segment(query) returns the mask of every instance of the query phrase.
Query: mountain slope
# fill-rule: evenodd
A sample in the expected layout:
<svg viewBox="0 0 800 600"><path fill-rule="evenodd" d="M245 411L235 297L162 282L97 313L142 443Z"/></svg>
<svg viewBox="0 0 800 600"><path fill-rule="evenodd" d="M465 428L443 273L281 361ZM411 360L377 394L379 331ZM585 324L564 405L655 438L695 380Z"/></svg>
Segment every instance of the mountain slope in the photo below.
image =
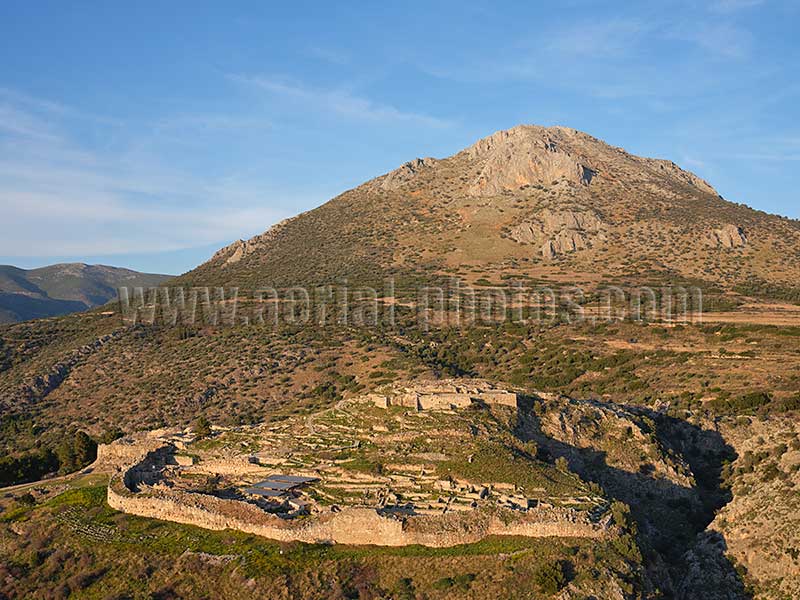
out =
<svg viewBox="0 0 800 600"><path fill-rule="evenodd" d="M26 270L0 264L0 324L60 315L83 310L103 304L116 297L116 289L121 286L148 286L157 285L167 280L170 276L141 273L123 268L77 263L67 263Z"/></svg>
<svg viewBox="0 0 800 600"><path fill-rule="evenodd" d="M629 277L700 281L730 289L747 284L752 289L769 285L775 294L790 289L800 273L800 223L723 200L707 182L667 161L636 157L584 133L561 127L520 126L492 135L446 159L417 159L343 194L317 208L276 225L263 234L221 249L206 263L175 281L179 283L240 285L243 289L260 285L286 286L331 283L342 277L354 282L378 284L382 278L393 275L402 283L456 275L469 282L485 276L495 282L502 277L547 278L567 270L572 282L586 284Z"/></svg>
<svg viewBox="0 0 800 600"><path fill-rule="evenodd" d="M72 462L61 463L62 442L84 431L99 441L124 433L189 425L200 416L216 426L230 426L236 451L253 452L241 439L242 426L283 427L292 421L309 424L312 414L341 407L344 400L405 380L481 377L548 400L543 408L519 412L509 429L551 468L572 470L607 495L630 505L630 526L640 545L576 545L570 555L581 569L595 562L604 570L620 563L625 592L611 597L634 598L636 577L659 588L643 587L642 598L745 598L751 585L761 598L781 599L798 590L796 512L800 353L800 329L779 320L748 320L761 309L789 312L790 307L753 303L730 324L693 322L684 326L634 322L466 322L425 328L398 308L398 326L357 327L336 321L197 323L171 327L160 321L131 326L107 310L0 326L0 473L10 482L38 479L37 472L66 471ZM354 286L396 276L399 290L453 275L473 284L516 276L533 284L578 283L588 287L610 282L696 282L717 288L719 294L797 299L798 223L724 201L706 182L668 162L635 157L576 131L525 126L494 135L447 159L417 159L253 238L222 249L212 259L169 285L236 285L246 295L248 288L336 283L344 277ZM27 556L47 547L64 548L68 523L83 532L113 520L124 531L134 522L152 533L153 522L108 512L103 489L94 488L81 510L88 519L52 519L47 499L32 508L13 501L0 519L0 543L14 555L3 581L14 590L52 584L55 567L29 568ZM369 555L369 574L341 572L342 584L391 576L427 589L456 573L426 577L433 563L408 554L401 565ZM486 556L507 558L514 564L497 568L525 595L532 575L519 560L540 555L499 552L495 546ZM160 564L176 591L191 586L183 541ZM108 547L94 545L75 554L75 560L112 567L118 559ZM211 561L216 551L236 552L210 533L208 546L193 546ZM12 270L6 276L18 294L41 288ZM136 536L136 552L153 553L164 548L150 536ZM357 447L372 453L390 432L369 428L370 443ZM420 452L412 427L401 441L409 452ZM297 560L300 575L316 574L314 565ZM26 533L52 530L55 539L40 539ZM171 527L160 530L165 539L183 534ZM479 573L472 561L457 572ZM321 579L302 584L316 593ZM296 547L288 557L309 556ZM465 469L481 465L467 456ZM795 564L782 582L776 575ZM331 423L338 440L341 423ZM439 435L422 442L439 445Z"/></svg>

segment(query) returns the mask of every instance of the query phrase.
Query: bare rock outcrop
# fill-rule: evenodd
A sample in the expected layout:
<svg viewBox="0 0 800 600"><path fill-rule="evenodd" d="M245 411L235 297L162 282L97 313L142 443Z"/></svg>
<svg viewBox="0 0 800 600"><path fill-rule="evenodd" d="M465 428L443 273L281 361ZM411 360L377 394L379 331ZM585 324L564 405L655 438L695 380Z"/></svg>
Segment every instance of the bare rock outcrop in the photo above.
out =
<svg viewBox="0 0 800 600"><path fill-rule="evenodd" d="M542 236L542 230L539 223L524 222L511 228L509 236L516 242L526 244L534 243Z"/></svg>
<svg viewBox="0 0 800 600"><path fill-rule="evenodd" d="M594 212L587 210L544 210L539 221L531 222L524 222L513 227L510 232L510 237L519 243L540 244L542 256L547 259L552 259L560 255L585 249L590 247L592 238L603 235L604 224Z"/></svg>
<svg viewBox="0 0 800 600"><path fill-rule="evenodd" d="M650 167L654 172L667 178L671 181L677 183L691 186L703 192L717 196L720 194L705 180L691 172L681 168L673 162L668 160L636 157L637 161Z"/></svg>
<svg viewBox="0 0 800 600"><path fill-rule="evenodd" d="M102 336L93 341L78 348L51 366L49 371L35 376L32 380L21 385L16 392L16 399L26 403L33 403L41 401L61 385L70 375L72 371L89 357L99 351L107 344L119 338L124 334L124 330L118 330L112 333ZM0 397L0 407L4 406L6 398ZM13 403L13 398L9 398L9 405Z"/></svg>
<svg viewBox="0 0 800 600"><path fill-rule="evenodd" d="M468 190L469 194L475 196L493 196L528 185L549 185L554 181L562 179L583 185L589 185L598 172L586 164L586 159L574 153L553 134L557 131L533 126L519 126L506 131L501 131L481 140L466 150L468 157L481 162L480 173Z"/></svg>
<svg viewBox="0 0 800 600"><path fill-rule="evenodd" d="M551 398L537 418L537 426L547 437L547 444L556 440L572 450L579 449L602 452L605 464L611 467L614 474L620 476L626 473L639 476L644 456L648 462L648 478L652 478L658 485L663 484L662 493L666 495L686 496L696 484L689 464L679 455L667 449L656 434L656 428L651 419L635 413L626 408L589 400L577 400L566 397ZM578 455L572 454L570 458L579 463Z"/></svg>
<svg viewBox="0 0 800 600"><path fill-rule="evenodd" d="M436 159L429 157L417 158L402 165L402 166L387 174L380 183L380 187L385 190L396 190L415 178L421 171L434 167L438 162Z"/></svg>
<svg viewBox="0 0 800 600"><path fill-rule="evenodd" d="M245 257L258 251L262 248L269 242L277 237L285 228L287 224L298 217L293 217L279 222L271 227L265 232L247 240L238 240L229 245L218 250L212 257L209 262L213 262L222 261L222 268L238 262Z"/></svg>
<svg viewBox="0 0 800 600"><path fill-rule="evenodd" d="M731 563L726 557L727 547L724 537L711 529L700 534L695 545L684 557L684 568L681 579L677 584L676 597L681 600L727 600L731 598L746 598L748 595L740 577Z"/></svg>
<svg viewBox="0 0 800 600"><path fill-rule="evenodd" d="M591 232L593 233L599 231L603 225L601 220L592 212L588 211L577 211L569 210L557 211L545 210L542 215L543 221L543 229L546 234L549 234L563 230L573 230Z"/></svg>
<svg viewBox="0 0 800 600"><path fill-rule="evenodd" d="M553 238L545 242L541 249L542 256L546 259L553 259L560 255L578 251L588 247L588 239L586 235L580 231L568 230L560 232Z"/></svg>
<svg viewBox="0 0 800 600"><path fill-rule="evenodd" d="M709 235L709 241L714 245L730 249L747 246L748 238L744 229L739 226L732 224L726 224L721 228L713 230Z"/></svg>
<svg viewBox="0 0 800 600"><path fill-rule="evenodd" d="M609 181L644 173L660 187L690 186L704 193L718 195L714 188L700 177L682 169L671 161L637 157L579 131L564 127L544 127L529 125L521 125L505 131L500 131L479 141L463 152L465 156L477 163L479 174L466 191L472 196L492 196L530 185L550 186L557 181L568 181L585 189L601 174Z"/></svg>

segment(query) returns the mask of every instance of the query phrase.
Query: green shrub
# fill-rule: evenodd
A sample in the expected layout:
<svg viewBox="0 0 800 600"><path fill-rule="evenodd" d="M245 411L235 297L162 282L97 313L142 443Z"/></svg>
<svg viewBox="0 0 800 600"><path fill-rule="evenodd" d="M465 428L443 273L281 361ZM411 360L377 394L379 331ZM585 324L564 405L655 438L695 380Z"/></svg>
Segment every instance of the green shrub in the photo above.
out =
<svg viewBox="0 0 800 600"><path fill-rule="evenodd" d="M76 431L71 438L67 438L57 447L55 451L59 464L59 473L69 473L78 470L91 463L96 459L97 453L97 443L83 431Z"/></svg>
<svg viewBox="0 0 800 600"><path fill-rule="evenodd" d="M475 579L477 575L470 573L457 575L454 579L454 584L460 588L461 590L466 591L470 589L472 583Z"/></svg>
<svg viewBox="0 0 800 600"><path fill-rule="evenodd" d="M548 563L542 566L533 573L533 581L538 588L544 593L550 595L554 595L563 589L568 583L564 561L557 561L559 562Z"/></svg>
<svg viewBox="0 0 800 600"><path fill-rule="evenodd" d="M772 402L772 398L767 392L759 391L746 394L730 398L722 396L710 402L711 409L721 414L750 414L768 405Z"/></svg>
<svg viewBox="0 0 800 600"><path fill-rule="evenodd" d="M445 577L435 582L432 587L437 590L447 590L451 588L455 585L454 579L450 577Z"/></svg>
<svg viewBox="0 0 800 600"><path fill-rule="evenodd" d="M195 422L193 428L198 440L204 439L210 437L212 433L211 425L209 421L204 415L200 415Z"/></svg>
<svg viewBox="0 0 800 600"><path fill-rule="evenodd" d="M787 412L796 411L800 410L800 395L789 398L786 398L774 401L771 409L775 412Z"/></svg>

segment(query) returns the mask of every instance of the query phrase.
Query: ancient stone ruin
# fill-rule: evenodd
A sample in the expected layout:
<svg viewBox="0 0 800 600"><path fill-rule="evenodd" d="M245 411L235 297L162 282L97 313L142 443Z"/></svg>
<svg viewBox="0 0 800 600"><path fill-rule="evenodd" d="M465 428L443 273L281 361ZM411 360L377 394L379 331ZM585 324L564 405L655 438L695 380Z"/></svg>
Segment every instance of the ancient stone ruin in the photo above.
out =
<svg viewBox="0 0 800 600"><path fill-rule="evenodd" d="M380 393L371 394L369 398L378 407L385 408L392 406L402 406L415 409L419 411L428 410L465 408L475 403L484 403L488 405L502 405L517 408L518 394L505 390L492 388L485 382L471 382L467 380L442 380L431 382L417 382L413 385L397 386Z"/></svg>
<svg viewBox="0 0 800 600"><path fill-rule="evenodd" d="M423 545L433 547L445 547L476 542L490 535L541 537L603 537L609 533L609 518L593 519L591 513L562 507L532 506L521 512L500 508L495 511L452 511L436 515L397 511L357 505L317 512L313 517L299 520L271 513L254 503L207 494L170 489L159 485L164 476L164 471L173 461L174 445L165 444L157 448L144 447L138 461L116 472L110 479L107 499L110 506L118 510L136 515L198 526L214 530L234 529L280 541L297 541L309 543L369 544L386 546ZM474 492L478 497L488 495L487 489Z"/></svg>
<svg viewBox="0 0 800 600"><path fill-rule="evenodd" d="M613 535L607 499L580 485L572 494L550 495L541 488L493 480L493 471L483 471L474 478L454 475L436 466L454 459L467 464L473 459L458 454L472 435L464 425L493 412L508 416L519 410L519 395L481 380L412 381L339 403L334 407L307 417L253 427L217 428L210 443L195 439L190 431L161 431L130 436L100 447L98 464L113 472L108 487L108 503L119 511L218 530L230 528L281 541L399 546L414 544L441 547L472 543L491 535L597 537ZM425 451L417 440L422 436L453 438L449 446ZM360 451L365 441L371 454ZM461 422L460 432L452 427Z"/></svg>

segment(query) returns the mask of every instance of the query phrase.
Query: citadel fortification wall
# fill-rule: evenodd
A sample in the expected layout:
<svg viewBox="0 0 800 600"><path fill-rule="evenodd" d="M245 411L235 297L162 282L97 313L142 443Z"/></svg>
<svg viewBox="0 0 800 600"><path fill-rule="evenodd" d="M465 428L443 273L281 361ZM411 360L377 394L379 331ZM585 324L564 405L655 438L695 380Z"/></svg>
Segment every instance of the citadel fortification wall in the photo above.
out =
<svg viewBox="0 0 800 600"><path fill-rule="evenodd" d="M335 543L357 545L403 546L416 544L434 547L445 547L476 542L490 535L538 537L603 537L609 534L607 523L591 523L584 513L564 508L544 508L517 515L509 511L495 516L482 512L399 518L381 514L375 509L363 507L348 507L337 513L327 513L300 521L286 520L268 513L249 503L202 494L170 491L137 492L139 483L148 483L149 476L167 459L172 447L164 446L157 449L142 449L137 462L128 468L112 475L108 489L108 504L117 510L146 517L194 525L213 530L233 529L280 541L297 541L311 543Z"/></svg>
<svg viewBox="0 0 800 600"><path fill-rule="evenodd" d="M102 468L111 469L115 468L119 469L141 462L149 452L166 451L167 447L163 440L142 437L140 438L124 438L109 444L99 444L97 450L97 458L94 464L95 469Z"/></svg>

